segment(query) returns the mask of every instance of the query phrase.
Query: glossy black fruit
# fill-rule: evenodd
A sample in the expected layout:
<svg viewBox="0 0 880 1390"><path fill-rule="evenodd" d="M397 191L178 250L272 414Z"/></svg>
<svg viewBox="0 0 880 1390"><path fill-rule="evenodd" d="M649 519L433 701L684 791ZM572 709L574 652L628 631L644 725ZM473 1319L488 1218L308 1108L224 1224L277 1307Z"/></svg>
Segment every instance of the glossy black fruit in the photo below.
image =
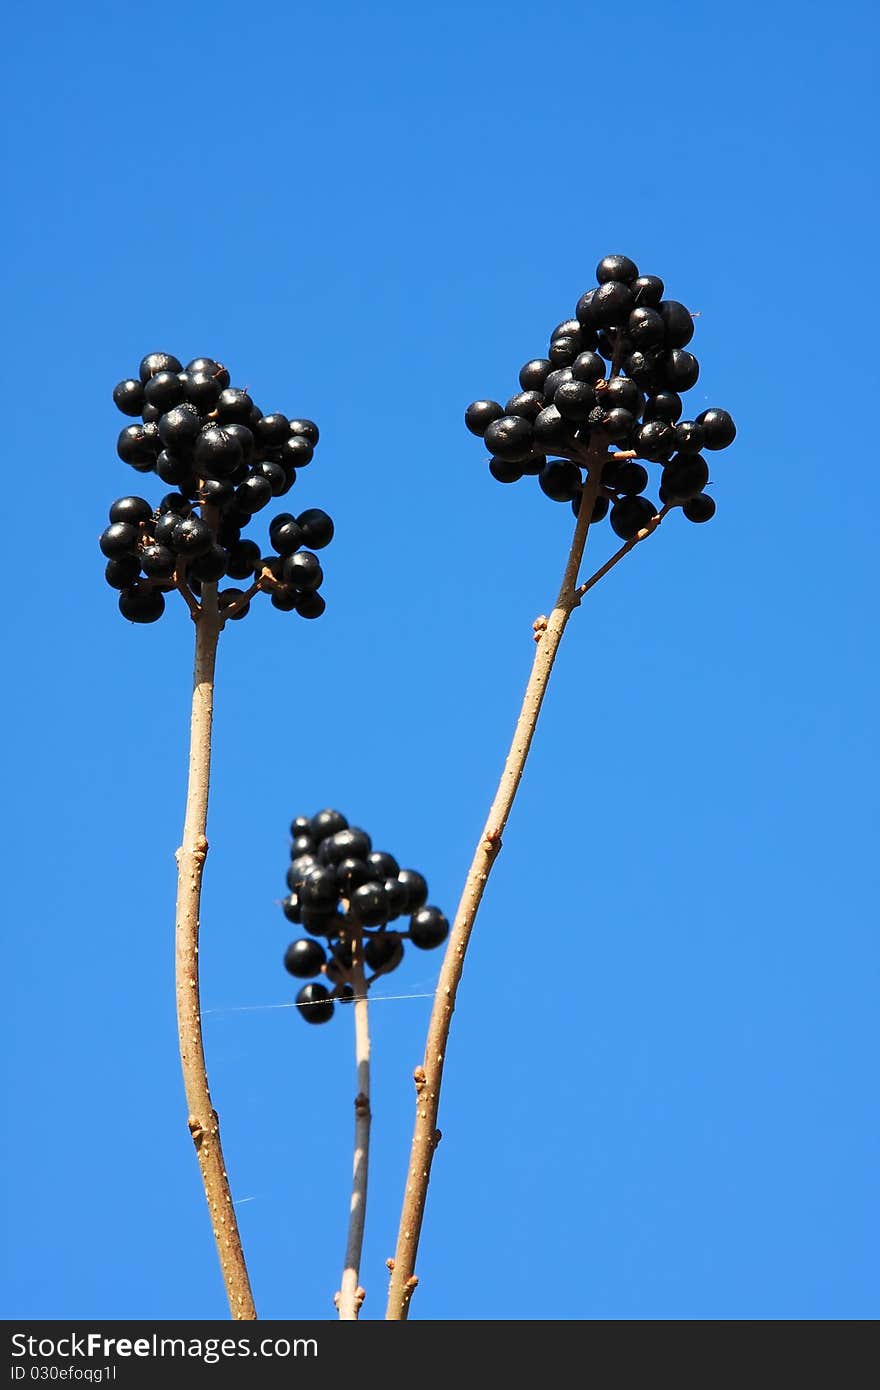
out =
<svg viewBox="0 0 880 1390"><path fill-rule="evenodd" d="M417 871L410 869L401 869L398 875L398 881L406 887L407 901L405 911L411 913L422 907L427 902L428 886L426 879Z"/></svg>
<svg viewBox="0 0 880 1390"><path fill-rule="evenodd" d="M298 615L307 619L315 619L323 615L326 609L326 603L324 599L319 593L313 591L299 594L294 602L294 608Z"/></svg>
<svg viewBox="0 0 880 1390"><path fill-rule="evenodd" d="M696 523L703 523L708 521L715 515L716 505L713 498L707 494L700 494L684 502L682 506L682 512L689 521Z"/></svg>
<svg viewBox="0 0 880 1390"><path fill-rule="evenodd" d="M190 562L187 573L189 579L196 579L203 583L215 583L228 573L228 553L224 546L214 542L208 550Z"/></svg>
<svg viewBox="0 0 880 1390"><path fill-rule="evenodd" d="M639 274L638 267L631 259L623 255L616 254L604 257L597 265L596 278L600 285L611 281L630 282L636 280Z"/></svg>
<svg viewBox="0 0 880 1390"><path fill-rule="evenodd" d="M658 306L658 311L664 322L666 336L665 341L667 348L682 348L690 341L694 333L694 321L692 316L684 305L674 300L662 300Z"/></svg>
<svg viewBox="0 0 880 1390"><path fill-rule="evenodd" d="M301 435L291 435L281 447L280 460L287 469L300 469L306 467L313 457L314 447L306 437Z"/></svg>
<svg viewBox="0 0 880 1390"><path fill-rule="evenodd" d="M318 975L327 958L325 949L313 939L305 938L292 942L287 948L284 958L284 967L294 977L307 979Z"/></svg>
<svg viewBox="0 0 880 1390"><path fill-rule="evenodd" d="M637 348L642 349L661 345L664 341L665 335L665 325L661 316L655 309L643 306L634 308L630 314L627 324L627 333Z"/></svg>
<svg viewBox="0 0 880 1390"><path fill-rule="evenodd" d="M556 369L569 366L584 348L580 332L576 337L560 337L551 342L548 353L551 362Z"/></svg>
<svg viewBox="0 0 880 1390"><path fill-rule="evenodd" d="M162 416L158 424L158 433L164 447L174 453L185 454L193 447L202 427L202 420L196 408L187 401L174 407Z"/></svg>
<svg viewBox="0 0 880 1390"><path fill-rule="evenodd" d="M521 463L508 462L502 459L491 457L489 461L489 471L494 479L504 484L509 484L517 482L524 476L524 469Z"/></svg>
<svg viewBox="0 0 880 1390"><path fill-rule="evenodd" d="M644 466L632 460L621 462L616 471L614 485L617 491L628 496L636 496L643 493L649 482L649 475Z"/></svg>
<svg viewBox="0 0 880 1390"><path fill-rule="evenodd" d="M320 864L315 855L306 854L299 856L291 862L286 874L286 882L292 892L298 892L307 874Z"/></svg>
<svg viewBox="0 0 880 1390"><path fill-rule="evenodd" d="M149 502L139 496L127 496L116 499L109 508L109 519L111 523L128 523L136 526L151 520L153 511Z"/></svg>
<svg viewBox="0 0 880 1390"><path fill-rule="evenodd" d="M393 920L407 911L408 894L404 885L400 883L396 876L385 878L384 886L389 908L389 920Z"/></svg>
<svg viewBox="0 0 880 1390"><path fill-rule="evenodd" d="M623 358L622 366L625 373L642 391L656 391L664 388L666 384L662 355L652 350L645 351L637 350Z"/></svg>
<svg viewBox="0 0 880 1390"><path fill-rule="evenodd" d="M243 591L239 588L230 586L219 592L217 596L218 607L222 615L229 609L239 603L244 596ZM246 617L250 610L250 600L234 613L229 615L227 621L239 621Z"/></svg>
<svg viewBox="0 0 880 1390"><path fill-rule="evenodd" d="M693 455L675 456L663 470L661 478L661 486L666 500L673 502L682 502L697 496L705 487L709 480L709 467L701 455Z"/></svg>
<svg viewBox="0 0 880 1390"><path fill-rule="evenodd" d="M139 375L142 383L146 383L155 375L161 372L177 373L182 370L181 364L175 356L166 353L156 352L147 355L142 359L139 368Z"/></svg>
<svg viewBox="0 0 880 1390"><path fill-rule="evenodd" d="M426 906L419 909L411 918L409 935L414 945L421 949L433 949L442 943L447 937L449 930L448 920L439 908L432 906Z"/></svg>
<svg viewBox="0 0 880 1390"><path fill-rule="evenodd" d="M219 382L216 378L205 373L184 372L180 376L183 398L192 404L203 414L212 410L216 404L222 388Z"/></svg>
<svg viewBox="0 0 880 1390"><path fill-rule="evenodd" d="M141 381L132 379L125 379L117 384L113 391L113 400L119 410L124 414L132 417L140 414L144 403L144 389Z"/></svg>
<svg viewBox="0 0 880 1390"><path fill-rule="evenodd" d="M349 857L342 860L335 866L339 878L342 895L349 898L354 890L365 883L376 881L376 877L372 869L364 860L353 857Z"/></svg>
<svg viewBox="0 0 880 1390"><path fill-rule="evenodd" d="M676 448L679 453L698 453L705 445L705 433L702 425L694 421L680 421L675 428L675 440Z"/></svg>
<svg viewBox="0 0 880 1390"><path fill-rule="evenodd" d="M591 518L591 524L597 523L604 519L608 512L610 504L608 497L604 495L599 495L595 501ZM573 513L576 517L579 515L583 492L579 491L571 501L571 508Z"/></svg>
<svg viewBox="0 0 880 1390"><path fill-rule="evenodd" d="M592 387L584 381L571 380L560 385L553 397L553 404L564 419L579 422L586 420L597 401Z"/></svg>
<svg viewBox="0 0 880 1390"><path fill-rule="evenodd" d="M736 436L736 427L730 414L725 410L713 407L700 413L697 417L697 423L702 426L704 434L704 447L710 450L719 450L729 446Z"/></svg>
<svg viewBox="0 0 880 1390"><path fill-rule="evenodd" d="M465 423L468 430L478 437L483 437L489 425L504 416L505 412L500 403L486 398L472 402L465 411Z"/></svg>
<svg viewBox="0 0 880 1390"><path fill-rule="evenodd" d="M280 448L287 440L291 433L290 424L286 416L278 412L263 415L255 427L254 432L258 444L264 448Z"/></svg>
<svg viewBox="0 0 880 1390"><path fill-rule="evenodd" d="M177 558L175 554L170 548L160 544L152 544L143 547L140 553L141 567L146 575L152 578L163 579L172 577L177 563Z"/></svg>
<svg viewBox="0 0 880 1390"><path fill-rule="evenodd" d="M562 416L554 404L543 409L534 422L533 431L535 444L542 449L552 449L556 447L563 447L572 440L572 429L570 425Z"/></svg>
<svg viewBox="0 0 880 1390"><path fill-rule="evenodd" d="M253 465L254 473L266 479L269 483L272 496L277 497L285 494L295 480L295 471L278 462L263 460Z"/></svg>
<svg viewBox="0 0 880 1390"><path fill-rule="evenodd" d="M319 441L319 430L317 425L313 421L303 418L295 418L289 420L289 428L292 435L300 436L306 438L313 447L316 447Z"/></svg>
<svg viewBox="0 0 880 1390"><path fill-rule="evenodd" d="M333 866L318 863L305 874L298 889L299 895L303 908L315 909L321 911L328 911L336 906L341 892L338 877Z"/></svg>
<svg viewBox="0 0 880 1390"><path fill-rule="evenodd" d="M662 390L648 398L645 404L643 415L645 421L659 419L671 424L675 424L682 414L683 406L681 399L675 391L669 390Z"/></svg>
<svg viewBox="0 0 880 1390"><path fill-rule="evenodd" d="M484 435L485 443L493 455L510 462L519 462L528 458L533 440L533 427L529 421L517 416L502 416L489 424Z"/></svg>
<svg viewBox="0 0 880 1390"><path fill-rule="evenodd" d="M180 375L176 372L163 371L155 374L148 380L143 389L144 401L163 414L184 400L185 396L185 387Z"/></svg>
<svg viewBox="0 0 880 1390"><path fill-rule="evenodd" d="M153 424L135 424L123 428L117 439L117 454L123 461L137 468L143 465L144 471L152 469L161 447L157 426Z"/></svg>
<svg viewBox="0 0 880 1390"><path fill-rule="evenodd" d="M672 452L675 442L674 428L663 420L651 420L639 427L636 434L634 447L638 450L639 455L650 460L659 460Z"/></svg>
<svg viewBox="0 0 880 1390"><path fill-rule="evenodd" d="M359 858L365 861L372 849L372 843L369 834L358 827L346 827L321 840L318 852L319 862L332 866L347 858Z"/></svg>
<svg viewBox="0 0 880 1390"><path fill-rule="evenodd" d="M133 553L139 537L139 527L129 522L112 522L102 533L99 539L99 545L102 552L108 559L115 559Z"/></svg>
<svg viewBox="0 0 880 1390"><path fill-rule="evenodd" d="M390 877L396 878L399 872L400 866L394 856L386 852L378 851L371 851L366 862L377 872L378 877L382 879Z"/></svg>
<svg viewBox="0 0 880 1390"><path fill-rule="evenodd" d="M229 386L230 380L229 373L223 364L206 357L198 357L190 361L185 369L188 374L199 374L206 375L218 382L221 390Z"/></svg>
<svg viewBox="0 0 880 1390"><path fill-rule="evenodd" d="M656 512L654 504L642 496L625 496L615 503L611 510L610 523L613 530L624 541L630 540L642 529L649 524Z"/></svg>
<svg viewBox="0 0 880 1390"><path fill-rule="evenodd" d="M365 940L364 951L365 961L371 970L389 973L398 966L403 957L403 944L398 933L389 931L370 936Z"/></svg>
<svg viewBox="0 0 880 1390"><path fill-rule="evenodd" d="M605 378L605 362L599 354L593 351L586 351L579 354L572 363L572 376L575 381L592 385Z"/></svg>
<svg viewBox="0 0 880 1390"><path fill-rule="evenodd" d="M664 283L658 276L641 276L632 282L631 286L636 306L656 308L662 300L665 288Z"/></svg>
<svg viewBox="0 0 880 1390"><path fill-rule="evenodd" d="M165 600L163 594L157 589L153 589L137 587L123 590L120 594L118 604L121 615L134 623L145 624L154 622L162 616L165 608Z"/></svg>
<svg viewBox="0 0 880 1390"><path fill-rule="evenodd" d="M105 579L109 586L117 590L121 590L130 587L140 575L140 560L136 555L126 554L116 558L110 559L105 567Z"/></svg>
<svg viewBox="0 0 880 1390"><path fill-rule="evenodd" d="M272 489L268 479L256 473L252 473L244 479L235 491L235 505L243 514L252 515L268 504L272 497Z"/></svg>
<svg viewBox="0 0 880 1390"><path fill-rule="evenodd" d="M215 407L218 421L225 424L237 423L247 426L251 418L254 403L247 392L239 389L228 387L221 391Z"/></svg>
<svg viewBox="0 0 880 1390"><path fill-rule="evenodd" d="M683 391L692 388L698 379L699 375L699 363L694 355L681 348L676 347L668 351L665 355L663 361L666 383L674 391Z"/></svg>
<svg viewBox="0 0 880 1390"><path fill-rule="evenodd" d="M324 548L332 541L334 533L334 524L329 515L321 509L314 508L302 512L296 519L303 536L301 544L315 550ZM291 553L287 552L279 550L279 553Z"/></svg>
<svg viewBox="0 0 880 1390"><path fill-rule="evenodd" d="M532 359L524 364L519 373L519 383L524 391L533 391L542 392L544 383L552 368L552 363L546 358Z"/></svg>
<svg viewBox="0 0 880 1390"><path fill-rule="evenodd" d="M284 582L296 589L305 592L319 588L323 580L323 571L317 556L308 551L300 551L286 558L282 570Z"/></svg>
<svg viewBox="0 0 880 1390"><path fill-rule="evenodd" d="M590 306L590 313L593 324L599 327L619 326L626 323L634 306L633 295L627 285L619 281L612 280L602 283L595 293Z"/></svg>
<svg viewBox="0 0 880 1390"><path fill-rule="evenodd" d="M533 422L544 406L545 402L543 394L539 391L522 391L511 397L506 403L503 411L504 415L516 415L521 416Z"/></svg>
<svg viewBox="0 0 880 1390"><path fill-rule="evenodd" d="M311 983L304 986L296 995L296 1002L304 1019L311 1024L319 1024L327 1022L332 1018L334 1011L334 1004L326 987L317 983Z"/></svg>
<svg viewBox="0 0 880 1390"><path fill-rule="evenodd" d="M642 412L644 405L644 397L635 382L626 377L618 376L610 379L597 395L597 399L608 409L621 408L626 410L637 418Z"/></svg>
<svg viewBox="0 0 880 1390"><path fill-rule="evenodd" d="M199 517L189 516L178 520L171 534L170 540L171 548L178 554L190 559L206 553L214 543L214 535L209 525Z"/></svg>
<svg viewBox="0 0 880 1390"><path fill-rule="evenodd" d="M327 808L320 811L305 822L305 828L299 833L309 833L315 841L319 842L348 829L349 825L347 818L338 810L331 808ZM302 822L297 821L295 825L299 826Z"/></svg>
<svg viewBox="0 0 880 1390"><path fill-rule="evenodd" d="M261 557L260 550L256 543L248 539L242 539L229 549L226 572L229 577L238 580L252 579L260 565Z"/></svg>
<svg viewBox="0 0 880 1390"><path fill-rule="evenodd" d="M546 464L539 477L539 486L544 493L553 500L559 502L571 501L581 485L581 469L575 464L567 460L552 460Z"/></svg>
<svg viewBox="0 0 880 1390"><path fill-rule="evenodd" d="M573 372L571 366L555 368L545 380L544 389L544 400L552 402L554 395L560 386L573 380Z"/></svg>
<svg viewBox="0 0 880 1390"><path fill-rule="evenodd" d="M198 475L205 478L222 480L229 478L243 461L243 453L241 443L234 433L218 424L210 423L201 428L195 441L193 457L194 468Z"/></svg>
<svg viewBox="0 0 880 1390"><path fill-rule="evenodd" d="M292 891L289 896L282 901L282 910L286 919L296 924L300 924L302 920L302 913L298 893Z"/></svg>
<svg viewBox="0 0 880 1390"><path fill-rule="evenodd" d="M610 440L622 447L627 446L633 437L637 422L635 416L623 408L614 408L606 412L602 425Z"/></svg>
<svg viewBox="0 0 880 1390"><path fill-rule="evenodd" d="M277 517L270 524L269 533L271 543L281 557L291 555L305 543L305 534L303 529L295 519L287 513Z"/></svg>
<svg viewBox="0 0 880 1390"><path fill-rule="evenodd" d="M377 927L385 924L389 917L389 904L384 889L384 885L378 882L365 882L354 890L349 900L351 913L366 927Z"/></svg>

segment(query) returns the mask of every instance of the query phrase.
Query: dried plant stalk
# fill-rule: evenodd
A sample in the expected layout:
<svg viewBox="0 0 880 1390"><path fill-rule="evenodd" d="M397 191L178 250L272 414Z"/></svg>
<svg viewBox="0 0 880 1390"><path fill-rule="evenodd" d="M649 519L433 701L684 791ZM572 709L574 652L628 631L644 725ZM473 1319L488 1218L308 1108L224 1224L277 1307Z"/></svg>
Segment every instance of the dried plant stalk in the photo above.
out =
<svg viewBox="0 0 880 1390"><path fill-rule="evenodd" d="M357 1320L365 1294L359 1283L359 1274L363 1242L367 1195L371 1117L370 1092L370 1046L367 987L363 963L363 935L358 931L353 946L353 963L349 977L354 993L357 1092L354 1103L355 1127L352 1189L347 1244L340 1292L336 1300L340 1320Z"/></svg>
<svg viewBox="0 0 880 1390"><path fill-rule="evenodd" d="M196 634L187 797L182 844L177 852L178 880L176 918L176 995L180 1053L188 1113L188 1125L197 1154L232 1318L251 1321L257 1317L222 1151L218 1116L211 1102L202 1036L199 979L199 920L202 877L208 846L206 829L210 774L214 678L217 644L223 621L218 609L215 585L204 585L201 609L194 615Z"/></svg>
<svg viewBox="0 0 880 1390"><path fill-rule="evenodd" d="M440 1135L437 1124L444 1063L453 1013L469 940L488 879L501 848L502 838L522 776L558 649L570 617L586 592L638 543L652 533L667 512L668 506L622 548L584 585L577 584L594 505L600 489L602 467L610 455L591 451L576 525L557 600L549 618L539 618L534 625L536 646L532 669L501 778L469 870L448 941L432 1008L423 1064L415 1069L416 1113L407 1180L394 1259L387 1262L391 1271L386 1320L406 1320L417 1281L415 1266L433 1160Z"/></svg>

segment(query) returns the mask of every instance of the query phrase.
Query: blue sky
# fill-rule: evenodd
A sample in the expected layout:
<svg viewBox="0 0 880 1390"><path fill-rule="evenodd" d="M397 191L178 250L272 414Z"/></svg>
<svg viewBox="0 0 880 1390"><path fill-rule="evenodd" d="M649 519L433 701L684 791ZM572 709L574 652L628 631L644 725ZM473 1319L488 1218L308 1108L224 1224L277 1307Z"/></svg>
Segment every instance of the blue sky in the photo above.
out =
<svg viewBox="0 0 880 1390"><path fill-rule="evenodd" d="M234 1010L293 998L280 958L291 934L280 913L290 817L335 804L431 883L431 898L451 914L503 760L531 657L531 622L555 597L573 519L529 484L498 486L460 417L474 396L506 397L608 252L625 251L700 314L694 345L703 373L689 400L729 407L740 425L736 446L712 461L717 519L698 528L676 515L590 596L567 633L528 770L476 930L453 1032L414 1317L442 1319L833 1319L876 1317L877 676L871 304L876 215L868 53L877 22L869 5L648 6L527 5L234 5L222 0L161 15L111 4L11 6L2 92L15 128L6 154L13 212L3 231L5 434L8 464L5 722L7 949L6 1317L224 1317L225 1302L184 1116L172 998L173 857L182 819L192 631L181 604L152 629L125 625L103 580L96 542L109 503L134 481L116 457L112 386L150 349L222 357L262 405L317 419L323 439L296 495L334 514L338 537L325 553L327 616L309 624L263 605L222 637L202 955L208 1060L260 1313L327 1319L344 1252L354 1078L350 1019L307 1030L291 1009ZM411 1131L410 1075L423 1047L427 999L376 1002L372 1181L364 1262L365 1317L381 1317ZM382 993L430 991L439 959L407 959ZM589 542L596 565L614 548L605 526Z"/></svg>

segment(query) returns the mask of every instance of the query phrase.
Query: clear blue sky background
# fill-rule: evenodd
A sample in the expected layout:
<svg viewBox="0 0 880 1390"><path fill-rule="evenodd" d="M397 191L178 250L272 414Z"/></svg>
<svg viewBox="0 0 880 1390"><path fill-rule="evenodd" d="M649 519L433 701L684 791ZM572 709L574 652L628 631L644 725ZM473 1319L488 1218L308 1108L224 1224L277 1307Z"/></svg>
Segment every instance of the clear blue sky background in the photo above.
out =
<svg viewBox="0 0 880 1390"><path fill-rule="evenodd" d="M116 459L112 387L150 349L222 357L263 406L315 417L323 440L296 496L335 515L338 537L326 554L328 616L311 625L263 606L223 636L203 931L207 1051L258 1302L264 1317L331 1318L345 1240L354 1084L350 1017L308 1030L292 1010L224 1012L293 998L280 958L291 933L280 914L290 816L334 803L431 882L431 898L452 913L495 784L532 655L531 622L554 598L573 519L530 484L493 483L460 417L470 398L510 394L519 368L589 285L599 256L624 250L698 311L699 403L730 407L741 433L714 465L717 520L696 528L677 515L590 597L566 636L530 764L476 932L455 1021L414 1317L439 1319L862 1318L877 1316L877 799L875 223L868 54L877 24L869 4L608 5L298 5L218 1L162 11L115 4L11 6L2 92L13 126L3 267L9 323L2 345L6 468L5 878L9 1253L3 1311L17 1317L224 1317L225 1303L184 1114L172 995L173 854L182 821L192 630L181 605L153 629L122 622L95 543L111 499L141 482ZM363 1316L381 1317L412 1126L411 1073L423 1046L427 999L374 1005L374 1143ZM408 959L382 993L429 991L440 960ZM595 564L612 551L607 526L591 539Z"/></svg>

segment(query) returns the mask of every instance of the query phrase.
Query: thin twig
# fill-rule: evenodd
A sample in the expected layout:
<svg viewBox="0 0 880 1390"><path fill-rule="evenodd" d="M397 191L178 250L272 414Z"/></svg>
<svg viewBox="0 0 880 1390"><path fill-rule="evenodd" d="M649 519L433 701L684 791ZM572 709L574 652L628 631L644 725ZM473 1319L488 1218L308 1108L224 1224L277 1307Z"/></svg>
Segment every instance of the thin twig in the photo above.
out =
<svg viewBox="0 0 880 1390"><path fill-rule="evenodd" d="M352 1188L348 1237L340 1292L336 1301L340 1320L357 1320L365 1294L359 1283L359 1274L363 1242L367 1194L371 1118L370 1095L370 1045L367 990L364 971L362 933L358 927L353 935L352 946L353 960L349 978L354 991L354 1005L357 1081L357 1093L355 1099L355 1131Z"/></svg>
<svg viewBox="0 0 880 1390"><path fill-rule="evenodd" d="M182 844L177 852L178 878L176 918L176 993L180 1053L188 1113L188 1126L196 1149L232 1317L237 1320L254 1320L256 1315L221 1145L218 1115L211 1104L201 1027L199 977L199 917L202 876L208 848L206 833L210 770L214 675L218 639L222 624L216 600L216 585L205 585L196 630L188 785Z"/></svg>
<svg viewBox="0 0 880 1390"><path fill-rule="evenodd" d="M575 597L578 604L585 594L592 588L621 560L637 545L651 535L671 509L674 503L667 503L654 517L629 540L598 570L584 583L577 588Z"/></svg>
<svg viewBox="0 0 880 1390"><path fill-rule="evenodd" d="M424 1061L415 1071L416 1113L408 1173L395 1254L389 1265L391 1272L386 1320L405 1320L417 1281L414 1271L434 1152L441 1136L436 1126L447 1043L468 942L523 772L556 655L571 613L579 602L576 586L603 467L608 455L604 450L587 454L588 474L581 497L576 526L556 603L549 618L539 618L534 625L536 648L533 665L501 779L471 865L449 937L429 1023Z"/></svg>
<svg viewBox="0 0 880 1390"><path fill-rule="evenodd" d="M232 604L222 610L222 616L225 621L233 618L246 607L257 594L270 588L278 586L269 568L263 568L250 587Z"/></svg>
<svg viewBox="0 0 880 1390"><path fill-rule="evenodd" d="M186 583L184 566L183 570L179 567L175 569L174 578L175 586L186 602L193 620L198 622L201 612L201 607Z"/></svg>

